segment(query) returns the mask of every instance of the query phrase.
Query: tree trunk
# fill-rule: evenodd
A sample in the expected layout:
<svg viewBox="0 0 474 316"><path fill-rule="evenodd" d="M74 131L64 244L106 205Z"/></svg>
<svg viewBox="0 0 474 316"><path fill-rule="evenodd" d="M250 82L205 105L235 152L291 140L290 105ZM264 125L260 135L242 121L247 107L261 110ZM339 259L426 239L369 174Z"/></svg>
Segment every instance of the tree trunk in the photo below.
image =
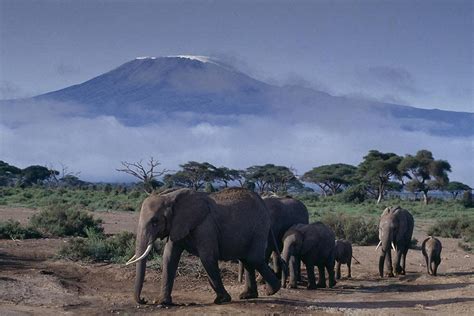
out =
<svg viewBox="0 0 474 316"><path fill-rule="evenodd" d="M427 205L428 203L428 196L427 192L428 193L427 191L423 191L423 199L424 205Z"/></svg>

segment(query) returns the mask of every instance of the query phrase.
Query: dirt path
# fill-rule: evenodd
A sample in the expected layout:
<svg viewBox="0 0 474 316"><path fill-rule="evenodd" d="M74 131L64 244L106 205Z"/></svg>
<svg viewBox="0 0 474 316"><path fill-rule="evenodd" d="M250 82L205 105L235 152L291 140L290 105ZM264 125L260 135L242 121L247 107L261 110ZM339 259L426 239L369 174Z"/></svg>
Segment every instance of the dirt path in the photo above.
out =
<svg viewBox="0 0 474 316"><path fill-rule="evenodd" d="M170 313L215 314L233 313L326 314L421 314L469 315L474 309L474 262L472 257L457 247L458 239L443 239L443 260L437 278L426 275L421 252L417 250L410 250L407 260L407 275L399 278L382 279L378 278L375 247L354 247L354 255L362 264L353 266L353 279L343 279L333 289L320 289L310 292L302 286L298 289L283 289L272 297L264 297L262 285L259 299L247 301L237 300L242 286L236 282L237 264L220 263L225 285L234 300L232 303L218 306L213 304L214 295L204 274L196 273L178 275L173 292L173 300L181 305L164 310L155 305L136 306L132 299L134 268L111 264L84 264L54 259L55 253L67 239L41 239L21 241L0 240L0 315L18 315L29 314L40 315L63 314L146 314L160 312ZM136 223L136 213L96 213L104 219L107 233L113 233L124 229L134 231ZM148 268L143 294L150 302L159 296L160 271ZM36 211L25 209L10 209L2 207L0 213L2 219L13 218L25 221ZM420 242L424 236L423 229L424 223L420 221L416 226L415 236ZM184 257L187 266L199 266L198 261L192 257Z"/></svg>

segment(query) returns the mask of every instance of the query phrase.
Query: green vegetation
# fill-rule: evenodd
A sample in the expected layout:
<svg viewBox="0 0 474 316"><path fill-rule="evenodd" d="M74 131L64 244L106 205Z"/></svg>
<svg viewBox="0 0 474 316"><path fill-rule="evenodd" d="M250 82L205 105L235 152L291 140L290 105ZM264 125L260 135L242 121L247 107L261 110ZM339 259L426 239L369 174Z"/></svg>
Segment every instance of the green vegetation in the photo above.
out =
<svg viewBox="0 0 474 316"><path fill-rule="evenodd" d="M464 217L458 217L447 219L439 220L428 230L428 234L434 236L446 237L451 238L461 238L464 240L458 244L460 247L467 251L473 251L474 247L474 217L462 216Z"/></svg>
<svg viewBox="0 0 474 316"><path fill-rule="evenodd" d="M103 231L102 223L102 219L95 219L85 211L75 210L64 205L59 205L42 210L40 213L34 215L31 219L31 225L36 229L47 235L56 236L86 236L88 232L94 231L99 233Z"/></svg>
<svg viewBox="0 0 474 316"><path fill-rule="evenodd" d="M41 238L42 234L37 230L33 227L29 226L25 227L21 225L18 221L8 220L9 221L0 222L0 239L24 239Z"/></svg>
<svg viewBox="0 0 474 316"><path fill-rule="evenodd" d="M4 187L0 187L0 205L4 205L16 207L45 208L57 205L66 205L71 208L80 210L97 211L113 210L118 211L139 211L141 204L146 195L142 190L129 190L123 186L105 185L83 189L63 188L31 187L26 188Z"/></svg>
<svg viewBox="0 0 474 316"><path fill-rule="evenodd" d="M128 232L124 232L111 236L107 236L100 232L94 230L88 229L86 231L86 238L80 238L80 237L72 239L59 250L58 257L76 261L101 262L124 263L134 255L135 249L135 234ZM160 260L160 257L158 253L161 249L155 249L150 255L149 260Z"/></svg>
<svg viewBox="0 0 474 316"><path fill-rule="evenodd" d="M374 218L368 219L358 216L349 215L341 213L326 213L321 217L321 221L332 228L338 239L345 239L350 241L351 243L359 245L366 245L375 244L379 241L378 234L378 223Z"/></svg>

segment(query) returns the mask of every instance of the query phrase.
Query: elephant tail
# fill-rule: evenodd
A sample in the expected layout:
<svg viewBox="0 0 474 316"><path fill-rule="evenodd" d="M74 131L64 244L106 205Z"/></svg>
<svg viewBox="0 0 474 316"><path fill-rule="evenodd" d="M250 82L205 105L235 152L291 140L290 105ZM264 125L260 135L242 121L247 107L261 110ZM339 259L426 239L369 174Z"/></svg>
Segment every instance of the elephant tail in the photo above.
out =
<svg viewBox="0 0 474 316"><path fill-rule="evenodd" d="M357 264L361 264L360 263L352 254L352 257L355 261Z"/></svg>
<svg viewBox="0 0 474 316"><path fill-rule="evenodd" d="M274 232L272 228L270 228L270 237L274 246L274 250L277 255L278 259L278 261L283 272L287 275L288 275L289 269L288 271L288 266L287 264L282 258L278 245Z"/></svg>

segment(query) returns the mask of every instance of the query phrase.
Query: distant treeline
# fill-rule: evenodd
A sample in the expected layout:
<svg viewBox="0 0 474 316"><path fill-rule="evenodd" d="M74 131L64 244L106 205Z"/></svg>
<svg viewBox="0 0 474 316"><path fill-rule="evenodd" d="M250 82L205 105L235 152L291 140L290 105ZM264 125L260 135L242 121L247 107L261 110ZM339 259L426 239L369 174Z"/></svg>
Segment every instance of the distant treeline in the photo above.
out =
<svg viewBox="0 0 474 316"><path fill-rule="evenodd" d="M180 165L181 169L173 173L165 169L159 170L160 162L152 158L145 164L141 162L122 162L122 168L117 170L131 175L140 180L137 185L149 193L155 190L172 187L184 187L211 192L230 186L242 186L262 194L268 192L279 194L315 192L307 185L310 183L318 187L323 196L340 195L345 202L361 202L368 199L377 199L378 203L389 193L406 191L423 196L423 202L428 203L428 192L433 191L449 192L455 200L461 194L468 205L472 204L471 188L467 185L456 181L450 181L448 175L451 170L450 162L435 159L429 150L420 150L414 155L400 156L394 153L385 153L372 149L363 157L363 161L357 166L340 163L318 166L298 176L293 168L271 164L251 166L243 170L232 169L225 167L217 167L207 162L197 162L193 161ZM21 169L0 160L0 186L14 186L25 187L34 185L49 186L84 187L94 188L111 185L105 185L88 183L79 179L78 174L70 173L64 165L61 172L44 166L31 166Z"/></svg>

